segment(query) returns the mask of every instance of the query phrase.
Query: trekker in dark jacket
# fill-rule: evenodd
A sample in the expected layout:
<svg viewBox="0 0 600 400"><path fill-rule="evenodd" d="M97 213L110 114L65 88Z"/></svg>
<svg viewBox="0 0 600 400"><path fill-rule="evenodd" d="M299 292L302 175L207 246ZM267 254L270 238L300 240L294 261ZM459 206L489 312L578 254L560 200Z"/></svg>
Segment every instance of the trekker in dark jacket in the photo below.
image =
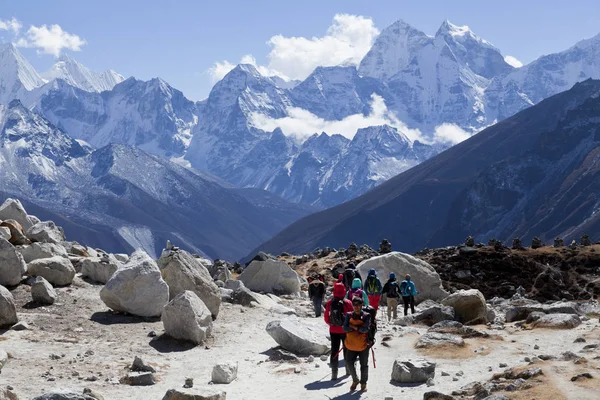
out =
<svg viewBox="0 0 600 400"><path fill-rule="evenodd" d="M408 274L406 274L405 279L400 285L400 290L402 297L404 305L404 315L407 316L408 312L409 304L411 308L411 313L414 314L415 312L415 301L414 296L419 293L416 289L414 282L411 280L411 276Z"/></svg>
<svg viewBox="0 0 600 400"><path fill-rule="evenodd" d="M346 349L346 354L345 359L353 381L350 391L355 391L359 383L361 384L361 391L367 391L368 369L369 347L367 341L368 333L371 319L371 315L363 310L363 301L362 297L355 297L352 299L353 311L346 314L343 327L346 334L344 345ZM356 362L357 358L359 359L361 372L360 381L356 371Z"/></svg>
<svg viewBox="0 0 600 400"><path fill-rule="evenodd" d="M355 278L361 279L360 280L362 286L362 279L358 271L355 266L355 264L351 262L346 267L344 271L343 278L343 282L346 288L346 292L352 288L352 284Z"/></svg>
<svg viewBox="0 0 600 400"><path fill-rule="evenodd" d="M392 271L389 276L389 279L386 283L383 288L383 293L386 294L387 300L387 310L388 320L389 322L392 318L397 319L397 310L398 302L401 296L400 291L399 285L396 279L395 275Z"/></svg>
<svg viewBox="0 0 600 400"><path fill-rule="evenodd" d="M337 281L333 288L333 298L327 301L324 316L324 320L329 326L331 342L331 348L330 365L332 372L331 380L336 380L338 377L339 353L340 347L346 338L346 333L343 327L346 314L353 311L353 307L351 301L344 298L346 293L343 283ZM350 375L347 362L346 364L346 375ZM344 360L347 360L345 347L344 349Z"/></svg>
<svg viewBox="0 0 600 400"><path fill-rule="evenodd" d="M310 280L308 293L310 299L313 303L314 308L315 312L315 317L317 318L321 316L322 309L322 305L325 297L326 291L325 285L320 276L315 276Z"/></svg>

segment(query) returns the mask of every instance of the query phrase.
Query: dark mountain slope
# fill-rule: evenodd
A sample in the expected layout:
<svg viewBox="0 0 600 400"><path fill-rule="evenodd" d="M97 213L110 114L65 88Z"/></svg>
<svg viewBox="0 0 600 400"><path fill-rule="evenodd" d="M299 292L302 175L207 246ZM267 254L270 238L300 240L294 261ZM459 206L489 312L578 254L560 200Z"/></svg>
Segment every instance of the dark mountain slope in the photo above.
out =
<svg viewBox="0 0 600 400"><path fill-rule="evenodd" d="M547 238L560 234L569 238L584 230L591 235L600 234L595 211L598 205L596 176L600 118L599 103L600 81L587 80L481 132L468 140L397 176L362 196L341 205L307 217L293 224L257 249L272 252L305 252L319 246L347 246L349 242L366 243L374 247L383 237L390 239L396 249L412 252L426 246L437 247L463 240L466 235L476 235L478 240L487 240L487 235L506 240L517 234L527 240L535 234Z"/></svg>

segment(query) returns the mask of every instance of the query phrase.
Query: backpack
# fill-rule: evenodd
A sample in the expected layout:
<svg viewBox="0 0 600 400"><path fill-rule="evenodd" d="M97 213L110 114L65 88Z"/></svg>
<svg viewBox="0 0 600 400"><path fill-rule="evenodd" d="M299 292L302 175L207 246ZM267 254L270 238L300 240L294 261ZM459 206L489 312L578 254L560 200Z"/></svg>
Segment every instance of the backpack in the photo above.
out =
<svg viewBox="0 0 600 400"><path fill-rule="evenodd" d="M377 278L374 276L370 276L367 278L366 285L366 289L368 294L372 294L377 292L379 287L378 285Z"/></svg>
<svg viewBox="0 0 600 400"><path fill-rule="evenodd" d="M369 326L369 330L367 336L367 343L368 347L372 347L375 343L376 339L375 340L375 335L377 331L377 327L376 316L377 311L372 307L370 306L365 306L367 307L363 307L363 312L370 314L371 318L371 321Z"/></svg>
<svg viewBox="0 0 600 400"><path fill-rule="evenodd" d="M405 281L404 280L401 284L400 289L401 295L404 296L408 296L412 295L408 292L408 283Z"/></svg>
<svg viewBox="0 0 600 400"><path fill-rule="evenodd" d="M347 288L350 288L355 277L355 271L352 269L346 269L344 272L344 283Z"/></svg>
<svg viewBox="0 0 600 400"><path fill-rule="evenodd" d="M330 314L329 321L331 326L343 326L344 321L345 317L344 308L344 299L336 299L334 298L331 303L330 310Z"/></svg>
<svg viewBox="0 0 600 400"><path fill-rule="evenodd" d="M397 298L398 296L398 283L395 281L389 283L388 288L387 297L390 298Z"/></svg>

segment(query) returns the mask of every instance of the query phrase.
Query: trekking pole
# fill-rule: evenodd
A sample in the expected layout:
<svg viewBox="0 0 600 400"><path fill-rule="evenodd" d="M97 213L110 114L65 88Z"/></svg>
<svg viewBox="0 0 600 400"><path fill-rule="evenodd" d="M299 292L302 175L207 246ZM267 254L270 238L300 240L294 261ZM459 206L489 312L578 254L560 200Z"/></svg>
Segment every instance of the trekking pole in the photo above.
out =
<svg viewBox="0 0 600 400"><path fill-rule="evenodd" d="M333 358L334 359L338 358L339 355L344 349L343 345L338 352L337 352Z"/></svg>
<svg viewBox="0 0 600 400"><path fill-rule="evenodd" d="M371 347L372 357L373 361L374 369L376 369L376 361L373 347Z"/></svg>

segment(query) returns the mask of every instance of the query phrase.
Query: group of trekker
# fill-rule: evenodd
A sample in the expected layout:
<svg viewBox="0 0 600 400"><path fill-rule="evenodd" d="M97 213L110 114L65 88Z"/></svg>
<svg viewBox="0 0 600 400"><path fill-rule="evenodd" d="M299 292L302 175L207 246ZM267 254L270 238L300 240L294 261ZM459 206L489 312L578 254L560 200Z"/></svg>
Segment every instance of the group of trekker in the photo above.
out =
<svg viewBox="0 0 600 400"><path fill-rule="evenodd" d="M397 307L401 296L404 304L404 315L407 316L409 306L412 313L415 314L415 302L414 297L418 292L408 273L403 281L399 284L394 273L390 273L388 281L383 286L375 269L370 269L367 277L364 282L354 264L350 262L333 286L333 297L325 304L324 320L329 326L331 342L331 352L330 363L332 380L338 380L339 353L343 353L345 364L345 375L352 377L351 391L357 390L359 383L361 392L367 390L369 350L373 353L373 361L375 365L373 346L375 342L375 334L377 330L376 319L377 313L382 297L386 297L388 321L397 318ZM326 293L326 287L323 276L319 275L309 279L309 295L313 303L316 317L320 317ZM357 373L356 366L357 359L360 365L360 380Z"/></svg>

